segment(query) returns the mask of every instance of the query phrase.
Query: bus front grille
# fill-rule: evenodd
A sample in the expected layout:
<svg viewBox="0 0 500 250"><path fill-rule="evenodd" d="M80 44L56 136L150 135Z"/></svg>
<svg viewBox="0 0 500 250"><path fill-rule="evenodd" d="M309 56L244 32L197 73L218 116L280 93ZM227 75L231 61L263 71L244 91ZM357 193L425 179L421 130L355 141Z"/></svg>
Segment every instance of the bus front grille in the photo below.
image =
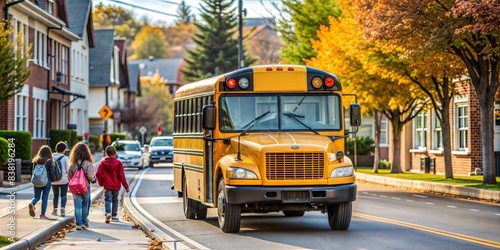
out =
<svg viewBox="0 0 500 250"><path fill-rule="evenodd" d="M322 179L324 172L324 153L266 153L266 176L267 180L309 180Z"/></svg>

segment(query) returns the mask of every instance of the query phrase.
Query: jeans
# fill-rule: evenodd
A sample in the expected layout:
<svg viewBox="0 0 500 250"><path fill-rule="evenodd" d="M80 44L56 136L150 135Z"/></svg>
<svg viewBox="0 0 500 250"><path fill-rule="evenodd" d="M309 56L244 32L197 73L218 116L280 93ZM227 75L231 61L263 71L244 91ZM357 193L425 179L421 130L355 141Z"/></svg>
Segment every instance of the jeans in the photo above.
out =
<svg viewBox="0 0 500 250"><path fill-rule="evenodd" d="M41 215L45 215L46 210L47 208L48 198L51 188L51 183L50 178L46 186L41 188L34 187L34 196L31 202L31 204L36 205L40 198L41 197L42 202L41 211Z"/></svg>
<svg viewBox="0 0 500 250"><path fill-rule="evenodd" d="M118 204L118 200L119 190L105 190L105 212L108 213L106 214L111 213L112 217L116 217L117 216Z"/></svg>
<svg viewBox="0 0 500 250"><path fill-rule="evenodd" d="M68 184L63 184L61 185L52 185L52 189L54 194L53 197L53 205L54 209L58 209L59 197L61 197L61 208L65 208L67 202L67 198Z"/></svg>
<svg viewBox="0 0 500 250"><path fill-rule="evenodd" d="M74 205L74 209L75 221L77 226L81 226L88 223L89 206L90 196L90 192L86 192L88 193L80 194L73 194Z"/></svg>

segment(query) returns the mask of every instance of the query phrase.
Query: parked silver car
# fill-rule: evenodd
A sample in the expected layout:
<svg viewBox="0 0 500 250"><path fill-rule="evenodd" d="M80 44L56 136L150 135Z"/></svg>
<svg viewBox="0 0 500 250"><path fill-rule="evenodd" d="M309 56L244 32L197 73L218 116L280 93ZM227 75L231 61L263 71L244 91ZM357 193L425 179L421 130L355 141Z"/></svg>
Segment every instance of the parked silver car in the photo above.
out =
<svg viewBox="0 0 500 250"><path fill-rule="evenodd" d="M143 151L139 142L135 140L119 140L113 142L112 145L116 148L117 152L117 158L122 162L124 167L136 167L139 169L141 169L149 164L147 155Z"/></svg>
<svg viewBox="0 0 500 250"><path fill-rule="evenodd" d="M159 137L154 137L151 141L149 145L149 167L153 167L153 164L158 163L169 163L173 162L173 137L167 136L157 136Z"/></svg>

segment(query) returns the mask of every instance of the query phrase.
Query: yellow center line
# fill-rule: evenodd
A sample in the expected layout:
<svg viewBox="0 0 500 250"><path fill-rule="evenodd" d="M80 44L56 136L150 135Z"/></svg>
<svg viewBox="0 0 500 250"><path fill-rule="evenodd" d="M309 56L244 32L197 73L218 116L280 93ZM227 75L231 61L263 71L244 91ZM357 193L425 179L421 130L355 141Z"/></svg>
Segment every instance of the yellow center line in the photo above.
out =
<svg viewBox="0 0 500 250"><path fill-rule="evenodd" d="M453 238L474 243L487 246L496 248L500 248L500 242L484 239L462 234L452 232L433 228L411 223L404 222L375 216L364 214L353 212L353 216L387 223L397 225L431 233Z"/></svg>

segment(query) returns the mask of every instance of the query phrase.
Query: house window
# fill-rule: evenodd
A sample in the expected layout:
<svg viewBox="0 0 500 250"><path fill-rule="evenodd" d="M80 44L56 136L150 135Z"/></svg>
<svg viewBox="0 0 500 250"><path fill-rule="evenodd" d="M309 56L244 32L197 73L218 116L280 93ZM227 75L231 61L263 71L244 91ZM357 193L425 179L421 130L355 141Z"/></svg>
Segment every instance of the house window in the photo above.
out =
<svg viewBox="0 0 500 250"><path fill-rule="evenodd" d="M456 125L455 123L456 132L455 130L456 136L456 146L458 150L467 150L468 146L468 107L465 102L465 104L459 104L457 105L456 116Z"/></svg>
<svg viewBox="0 0 500 250"><path fill-rule="evenodd" d="M494 124L495 130L500 130L500 102L495 102L494 111Z"/></svg>
<svg viewBox="0 0 500 250"><path fill-rule="evenodd" d="M28 96L27 96L19 94L15 96L15 109L14 130L21 131L28 131Z"/></svg>
<svg viewBox="0 0 500 250"><path fill-rule="evenodd" d="M44 100L38 99L34 99L34 108L33 106L34 112L34 119L33 138L45 138L45 134L46 128L45 130L46 105L46 101Z"/></svg>
<svg viewBox="0 0 500 250"><path fill-rule="evenodd" d="M47 9L48 13L53 14L54 12L54 0L48 0L47 3Z"/></svg>
<svg viewBox="0 0 500 250"><path fill-rule="evenodd" d="M384 115L381 119L380 136L380 144L383 145L388 145L388 121L386 117Z"/></svg>
<svg viewBox="0 0 500 250"><path fill-rule="evenodd" d="M428 115L427 112L421 112L421 113L417 115L414 121L415 135L414 143L415 142L414 148L419 148L421 149L426 147L426 143L427 123L427 119Z"/></svg>
<svg viewBox="0 0 500 250"><path fill-rule="evenodd" d="M432 139L433 143L433 149L442 149L443 147L442 130L441 123L438 117L434 111L433 114L433 135Z"/></svg>

